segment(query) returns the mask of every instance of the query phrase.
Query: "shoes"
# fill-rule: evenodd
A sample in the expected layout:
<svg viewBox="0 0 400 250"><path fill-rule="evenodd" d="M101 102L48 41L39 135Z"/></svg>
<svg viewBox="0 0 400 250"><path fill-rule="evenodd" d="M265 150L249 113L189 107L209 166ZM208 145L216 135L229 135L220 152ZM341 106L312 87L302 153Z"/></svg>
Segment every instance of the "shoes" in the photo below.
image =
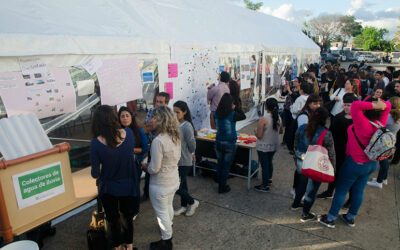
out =
<svg viewBox="0 0 400 250"><path fill-rule="evenodd" d="M335 224L334 221L328 221L327 216L326 214L322 215L319 215L318 218L318 222L323 225L329 228L335 228Z"/></svg>
<svg viewBox="0 0 400 250"><path fill-rule="evenodd" d="M255 190L259 192L269 192L270 188L269 186L258 185L254 187Z"/></svg>
<svg viewBox="0 0 400 250"><path fill-rule="evenodd" d="M350 200L347 200L343 206L342 208L347 209L350 207Z"/></svg>
<svg viewBox="0 0 400 250"><path fill-rule="evenodd" d="M377 181L368 181L367 184L368 185L372 187L376 187L382 189L382 183L378 183Z"/></svg>
<svg viewBox="0 0 400 250"><path fill-rule="evenodd" d="M220 186L222 185L220 185L218 189L218 193L226 193L230 191L231 189L229 185Z"/></svg>
<svg viewBox="0 0 400 250"><path fill-rule="evenodd" d="M268 184L272 184L272 179L269 179L268 182Z"/></svg>
<svg viewBox="0 0 400 250"><path fill-rule="evenodd" d="M293 204L292 203L291 210L294 211L295 211L305 206L303 205L305 204L301 203L300 204L296 206Z"/></svg>
<svg viewBox="0 0 400 250"><path fill-rule="evenodd" d="M303 222L306 222L312 220L314 220L316 217L317 216L313 213L309 213L306 215L302 215L301 219L299 219Z"/></svg>
<svg viewBox="0 0 400 250"><path fill-rule="evenodd" d="M177 216L178 216L186 212L187 211L187 207L181 207L175 210L174 211L174 215Z"/></svg>
<svg viewBox="0 0 400 250"><path fill-rule="evenodd" d="M317 198L320 199L329 199L327 198L331 199L333 198L333 194L329 193L331 192L326 191L322 192L323 193L317 195Z"/></svg>
<svg viewBox="0 0 400 250"><path fill-rule="evenodd" d="M295 155L295 153L292 149L291 151L289 151L290 156L291 155Z"/></svg>
<svg viewBox="0 0 400 250"><path fill-rule="evenodd" d="M295 189L292 188L290 191L291 196L292 194L293 199L295 199Z"/></svg>
<svg viewBox="0 0 400 250"><path fill-rule="evenodd" d="M386 185L388 184L388 183L387 179L385 179L381 182ZM377 178L372 178L373 183L375 181L377 181Z"/></svg>
<svg viewBox="0 0 400 250"><path fill-rule="evenodd" d="M355 227L354 219L350 220L348 219L346 214L341 214L340 217L345 223L347 225L351 227Z"/></svg>
<svg viewBox="0 0 400 250"><path fill-rule="evenodd" d="M172 242L172 238L167 240L162 240L162 239L158 241L150 243L150 250L172 250L173 246Z"/></svg>
<svg viewBox="0 0 400 250"><path fill-rule="evenodd" d="M194 215L196 209L199 205L199 201L198 200L194 200L194 203L191 205L189 205L185 214L185 216L190 216Z"/></svg>

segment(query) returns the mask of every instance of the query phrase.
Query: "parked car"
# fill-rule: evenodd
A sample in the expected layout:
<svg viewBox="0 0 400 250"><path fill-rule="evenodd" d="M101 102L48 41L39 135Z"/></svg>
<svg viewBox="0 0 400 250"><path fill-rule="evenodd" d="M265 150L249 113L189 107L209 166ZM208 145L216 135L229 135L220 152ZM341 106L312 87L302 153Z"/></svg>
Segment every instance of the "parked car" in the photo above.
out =
<svg viewBox="0 0 400 250"><path fill-rule="evenodd" d="M322 53L321 55L321 59L325 59L326 62L331 62L333 64L338 62L339 61L339 57L341 57L337 54L327 53Z"/></svg>
<svg viewBox="0 0 400 250"><path fill-rule="evenodd" d="M372 55L368 55L368 54L366 55L361 55L356 59L360 62L364 61L365 62L378 62L379 60L378 58Z"/></svg>

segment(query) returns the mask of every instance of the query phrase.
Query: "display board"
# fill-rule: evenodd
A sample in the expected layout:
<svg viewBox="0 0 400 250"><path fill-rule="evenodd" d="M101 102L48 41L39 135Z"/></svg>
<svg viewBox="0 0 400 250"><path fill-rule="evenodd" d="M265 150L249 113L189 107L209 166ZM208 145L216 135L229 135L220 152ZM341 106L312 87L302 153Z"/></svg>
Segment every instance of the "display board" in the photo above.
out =
<svg viewBox="0 0 400 250"><path fill-rule="evenodd" d="M240 60L240 88L241 90L250 88L251 86L250 73L251 71L249 59L248 57L242 57L241 55Z"/></svg>
<svg viewBox="0 0 400 250"><path fill-rule="evenodd" d="M172 102L175 102L179 100L185 101L188 105L191 112L194 125L197 130L208 127L210 126L209 115L210 113L207 101L207 87L213 84L217 85L219 73L218 56L216 48L210 47L206 47L178 45L177 44L172 47L172 63L177 65L177 77L174 79L175 65L171 70L172 74L168 82L172 82L173 84L169 83L168 86L173 86L173 97Z"/></svg>
<svg viewBox="0 0 400 250"><path fill-rule="evenodd" d="M98 80L100 85L101 101L102 104L115 105L142 98L143 96L141 79L139 71L138 61L136 57L126 57L122 58L117 58L105 60L102 62L102 66L98 69L97 74Z"/></svg>
<svg viewBox="0 0 400 250"><path fill-rule="evenodd" d="M4 103L8 116L30 113L35 113L39 119L56 115L72 112L76 110L76 100L75 91L67 68L54 68L49 70L45 73L39 73L24 75L20 72L14 72L0 73L0 95Z"/></svg>

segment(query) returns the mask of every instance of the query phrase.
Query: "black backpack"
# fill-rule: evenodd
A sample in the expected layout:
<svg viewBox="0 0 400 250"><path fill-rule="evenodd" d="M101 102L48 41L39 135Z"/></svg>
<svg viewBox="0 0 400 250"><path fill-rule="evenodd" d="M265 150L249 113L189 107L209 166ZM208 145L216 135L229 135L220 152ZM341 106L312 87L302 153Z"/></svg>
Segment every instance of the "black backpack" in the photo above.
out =
<svg viewBox="0 0 400 250"><path fill-rule="evenodd" d="M303 114L307 115L308 118L309 116L309 115L306 111L302 111L296 118L296 119L292 121L289 132L289 136L287 142L287 147L289 151L294 151L294 141L295 137L298 127L298 117Z"/></svg>

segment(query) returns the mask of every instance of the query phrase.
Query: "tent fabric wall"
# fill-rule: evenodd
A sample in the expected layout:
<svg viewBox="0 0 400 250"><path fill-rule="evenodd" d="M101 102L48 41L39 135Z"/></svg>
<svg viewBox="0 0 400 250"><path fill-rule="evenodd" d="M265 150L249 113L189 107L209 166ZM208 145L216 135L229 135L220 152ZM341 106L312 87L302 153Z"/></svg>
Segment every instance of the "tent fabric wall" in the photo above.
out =
<svg viewBox="0 0 400 250"><path fill-rule="evenodd" d="M226 1L202 0L197 1L177 0L82 0L55 0L51 1L43 0L31 1L15 0L2 3L0 11L0 56L52 55L69 54L84 54L89 55L112 54L140 54L144 53L161 54L168 54L171 42L192 42L216 45L219 53L234 53L251 52L263 50L274 52L308 50L314 53L319 53L319 47L292 24L286 21L267 15L236 6Z"/></svg>

